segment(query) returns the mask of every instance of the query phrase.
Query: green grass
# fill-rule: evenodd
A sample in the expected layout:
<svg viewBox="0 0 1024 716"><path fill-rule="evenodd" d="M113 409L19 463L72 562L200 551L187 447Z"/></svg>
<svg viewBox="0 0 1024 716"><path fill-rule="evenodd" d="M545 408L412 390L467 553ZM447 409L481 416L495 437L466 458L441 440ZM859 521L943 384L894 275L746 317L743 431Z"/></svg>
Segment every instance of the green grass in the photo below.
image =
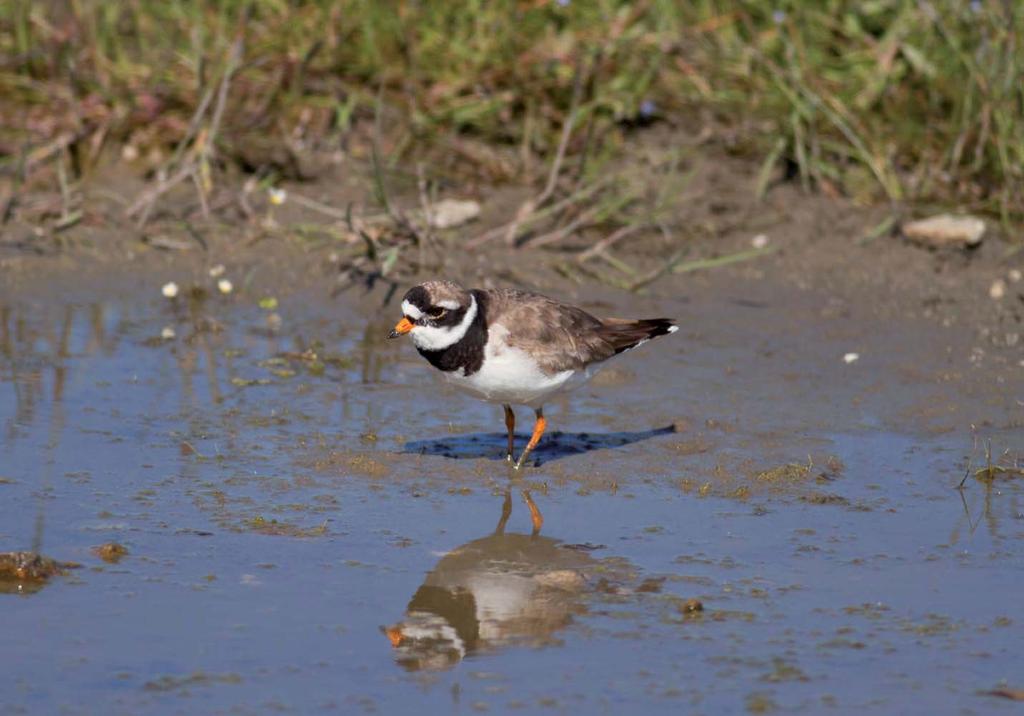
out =
<svg viewBox="0 0 1024 716"><path fill-rule="evenodd" d="M1024 5L1016 2L935 0L619 1L472 0L464 3L252 0L191 1L5 0L0 8L0 161L9 166L23 162L29 150L70 131L86 148L99 131L105 141L173 147L186 133L196 105L221 76L236 37L244 42L241 66L233 78L222 137L253 130L274 136L301 125L309 136L332 140L372 121L379 108L400 152L415 152L453 134L507 150L519 161L550 159L576 96L572 155L592 138L606 148L620 147L647 108L664 118L711 110L717 125L739 129L738 149L763 160L762 178L783 167L807 189L846 194L860 201L921 201L956 205L1018 224L1024 217ZM521 175L523 167L513 166L505 175Z"/></svg>

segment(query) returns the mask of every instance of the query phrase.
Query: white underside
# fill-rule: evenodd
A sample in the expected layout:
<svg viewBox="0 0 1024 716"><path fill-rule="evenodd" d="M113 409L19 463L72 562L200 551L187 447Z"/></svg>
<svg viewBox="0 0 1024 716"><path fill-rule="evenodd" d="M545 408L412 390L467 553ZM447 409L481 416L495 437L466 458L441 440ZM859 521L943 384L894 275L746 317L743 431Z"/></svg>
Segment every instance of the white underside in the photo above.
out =
<svg viewBox="0 0 1024 716"><path fill-rule="evenodd" d="M474 396L490 402L523 405L538 408L554 395L570 391L583 385L596 373L600 366L588 367L582 371L568 370L549 375L544 373L536 362L525 351L510 347L505 343L506 329L499 324L490 327L483 363L480 370L468 376L461 370L444 373L445 378L457 388Z"/></svg>

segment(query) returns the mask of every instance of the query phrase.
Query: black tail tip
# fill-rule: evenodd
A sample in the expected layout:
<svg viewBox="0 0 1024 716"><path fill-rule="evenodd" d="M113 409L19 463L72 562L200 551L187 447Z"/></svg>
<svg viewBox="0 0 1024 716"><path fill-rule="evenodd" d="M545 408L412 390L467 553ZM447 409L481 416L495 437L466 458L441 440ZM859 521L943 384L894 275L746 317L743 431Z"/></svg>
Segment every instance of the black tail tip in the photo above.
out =
<svg viewBox="0 0 1024 716"><path fill-rule="evenodd" d="M677 331L679 327L673 319L663 318L649 319L645 321L649 326L649 337L653 338L673 333Z"/></svg>

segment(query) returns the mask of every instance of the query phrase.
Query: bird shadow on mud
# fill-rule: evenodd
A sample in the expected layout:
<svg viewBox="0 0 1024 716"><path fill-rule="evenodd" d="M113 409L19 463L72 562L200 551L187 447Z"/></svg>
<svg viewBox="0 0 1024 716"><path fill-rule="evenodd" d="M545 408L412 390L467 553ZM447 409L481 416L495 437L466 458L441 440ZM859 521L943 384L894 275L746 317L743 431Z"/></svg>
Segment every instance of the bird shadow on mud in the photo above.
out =
<svg viewBox="0 0 1024 716"><path fill-rule="evenodd" d="M555 431L546 433L530 457L531 464L542 464L573 455L583 454L590 451L617 448L676 432L674 425L642 431L602 432L569 432ZM410 441L405 444L403 453L443 456L455 459L488 458L504 461L507 437L505 433L469 433L430 440ZM529 435L516 434L516 454L528 443Z"/></svg>

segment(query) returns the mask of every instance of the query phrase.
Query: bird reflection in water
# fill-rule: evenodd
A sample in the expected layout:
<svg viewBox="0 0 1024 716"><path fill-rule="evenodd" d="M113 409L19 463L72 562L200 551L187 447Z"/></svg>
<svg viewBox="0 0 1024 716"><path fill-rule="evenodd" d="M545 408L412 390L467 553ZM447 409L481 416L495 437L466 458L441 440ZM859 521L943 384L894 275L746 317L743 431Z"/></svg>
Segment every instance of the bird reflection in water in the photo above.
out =
<svg viewBox="0 0 1024 716"><path fill-rule="evenodd" d="M534 528L532 534L505 534L505 527L512 510L511 493L506 491L500 521L492 534L454 549L439 561L409 602L404 620L383 630L393 646L396 662L408 670L437 670L450 667L470 655L513 645L538 646L556 643L556 634L572 622L574 616L585 612L586 573L598 564L585 551L566 547L560 541L540 536L540 514L527 491L524 495Z"/></svg>

